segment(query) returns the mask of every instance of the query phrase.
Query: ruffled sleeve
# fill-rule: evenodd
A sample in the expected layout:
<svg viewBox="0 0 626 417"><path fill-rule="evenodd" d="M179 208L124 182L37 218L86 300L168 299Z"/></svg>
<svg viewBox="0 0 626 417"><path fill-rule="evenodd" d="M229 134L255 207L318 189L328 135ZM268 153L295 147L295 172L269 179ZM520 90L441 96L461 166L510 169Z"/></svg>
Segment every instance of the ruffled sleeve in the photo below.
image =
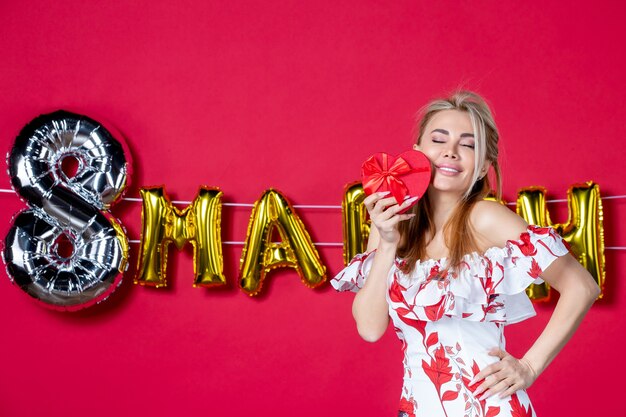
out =
<svg viewBox="0 0 626 417"><path fill-rule="evenodd" d="M371 251L373 252L357 254L344 269L331 279L330 284L338 291L347 291L358 292L363 286L366 278L369 273L374 257L375 251Z"/></svg>
<svg viewBox="0 0 626 417"><path fill-rule="evenodd" d="M521 233L519 240L509 240L503 249L495 248L485 254L497 268L495 276L496 280L493 290L495 294L502 294L506 310L506 322L510 324L521 321L536 314L532 305L525 292L526 288L532 284L540 284L544 282L540 276L556 259L569 253L568 246L552 227L539 227L530 225L525 233Z"/></svg>
<svg viewBox="0 0 626 417"><path fill-rule="evenodd" d="M503 248L493 248L487 251L485 255L493 263L503 265L503 278L498 287L503 293L519 293L533 283L539 284L544 282L540 277L543 272L553 261L569 252L567 245L559 235L550 227L539 227L530 225L525 233L521 233L519 240L509 240Z"/></svg>
<svg viewBox="0 0 626 417"><path fill-rule="evenodd" d="M496 247L488 249L483 256L477 253L466 255L458 269L451 271L445 269L445 260L430 260L419 262L409 275L397 269L394 273L389 292L390 305L400 316L415 320L436 321L444 316L460 318L466 320L499 322L505 324L515 323L535 315L534 309L524 290L530 285L543 282L540 276L553 261L569 252L565 243L559 235L550 227L529 226L527 230L521 234L518 240L509 240L503 248Z"/></svg>

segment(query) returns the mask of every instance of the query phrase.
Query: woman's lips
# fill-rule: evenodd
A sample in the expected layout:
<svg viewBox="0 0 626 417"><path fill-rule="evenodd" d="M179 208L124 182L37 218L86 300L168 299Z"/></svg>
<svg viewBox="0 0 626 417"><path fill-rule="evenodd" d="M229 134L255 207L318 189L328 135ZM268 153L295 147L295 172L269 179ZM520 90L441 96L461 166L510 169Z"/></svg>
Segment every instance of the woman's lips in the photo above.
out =
<svg viewBox="0 0 626 417"><path fill-rule="evenodd" d="M448 165L439 165L441 166L436 166L437 170L440 172L444 175L449 176L455 176L461 173L460 169L456 167Z"/></svg>

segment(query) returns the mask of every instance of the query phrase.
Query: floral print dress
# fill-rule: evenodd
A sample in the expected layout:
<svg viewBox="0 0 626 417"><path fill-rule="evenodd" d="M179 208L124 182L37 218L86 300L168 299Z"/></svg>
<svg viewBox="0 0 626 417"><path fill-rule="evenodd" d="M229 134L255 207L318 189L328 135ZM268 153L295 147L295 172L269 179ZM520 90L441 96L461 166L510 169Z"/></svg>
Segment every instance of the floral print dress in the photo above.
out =
<svg viewBox="0 0 626 417"><path fill-rule="evenodd" d="M448 273L445 269L445 259L420 261L409 275L399 270L403 262L398 258L389 272L387 298L389 312L404 353L404 381L399 409L400 416L455 417L536 416L525 389L508 397L500 399L497 394L481 401L473 393L480 384L468 385L478 372L499 358L487 354L494 347L505 349L504 326L535 316L535 311L524 290L531 284L543 282L539 276L555 259L568 253L567 245L553 229L530 226L518 239L508 241L504 248L492 247L482 255L475 253L466 255L458 271ZM339 291L357 291L364 285L376 252L357 255L330 283Z"/></svg>

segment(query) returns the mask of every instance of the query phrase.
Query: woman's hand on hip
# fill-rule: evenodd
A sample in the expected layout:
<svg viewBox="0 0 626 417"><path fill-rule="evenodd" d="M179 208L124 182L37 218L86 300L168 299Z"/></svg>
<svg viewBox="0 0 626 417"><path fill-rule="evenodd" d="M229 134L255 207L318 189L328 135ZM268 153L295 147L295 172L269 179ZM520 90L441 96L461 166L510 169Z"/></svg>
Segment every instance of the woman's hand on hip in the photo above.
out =
<svg viewBox="0 0 626 417"><path fill-rule="evenodd" d="M377 228L381 241L390 244L398 245L400 239L400 235L397 226L400 221L411 219L416 214L397 214L402 210L409 206L420 197L414 197L406 199L402 204L397 204L396 200L392 197L384 198L389 192L376 192L364 199L364 204L368 211L373 225Z"/></svg>
<svg viewBox="0 0 626 417"><path fill-rule="evenodd" d="M500 399L509 396L521 389L527 388L537 379L537 374L528 361L524 358L518 359L501 349L495 349L490 350L489 355L499 357L500 361L494 363L486 367L478 373L470 383L470 386L483 380L481 385L473 392L476 397L482 394L479 398L481 401L495 394L500 393Z"/></svg>

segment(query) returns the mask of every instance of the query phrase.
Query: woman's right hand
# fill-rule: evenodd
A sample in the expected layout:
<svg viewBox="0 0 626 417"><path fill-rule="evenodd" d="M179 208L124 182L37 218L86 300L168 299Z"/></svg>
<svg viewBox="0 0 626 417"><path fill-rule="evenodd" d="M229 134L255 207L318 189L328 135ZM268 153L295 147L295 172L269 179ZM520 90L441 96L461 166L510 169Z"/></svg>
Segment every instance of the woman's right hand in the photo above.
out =
<svg viewBox="0 0 626 417"><path fill-rule="evenodd" d="M389 321L389 306L386 299L386 294L388 290L388 274L394 263L397 247L400 241L400 234L397 226L399 222L412 218L415 214L397 214L416 200L416 198L408 199L399 205L394 198L384 198L390 193L382 192L373 194L364 199L364 203L369 213L373 225L370 229L367 251L378 249L363 287L356 295L353 302L353 315L356 321L358 332L364 340L371 342L378 340L386 331Z"/></svg>
<svg viewBox="0 0 626 417"><path fill-rule="evenodd" d="M392 245L397 246L400 240L400 234L397 226L399 222L411 219L416 214L397 214L402 210L409 206L419 198L418 196L407 199L401 204L398 205L394 197L383 198L389 194L389 191L374 193L364 199L364 204L368 211L372 223L378 231L381 243L386 243Z"/></svg>

